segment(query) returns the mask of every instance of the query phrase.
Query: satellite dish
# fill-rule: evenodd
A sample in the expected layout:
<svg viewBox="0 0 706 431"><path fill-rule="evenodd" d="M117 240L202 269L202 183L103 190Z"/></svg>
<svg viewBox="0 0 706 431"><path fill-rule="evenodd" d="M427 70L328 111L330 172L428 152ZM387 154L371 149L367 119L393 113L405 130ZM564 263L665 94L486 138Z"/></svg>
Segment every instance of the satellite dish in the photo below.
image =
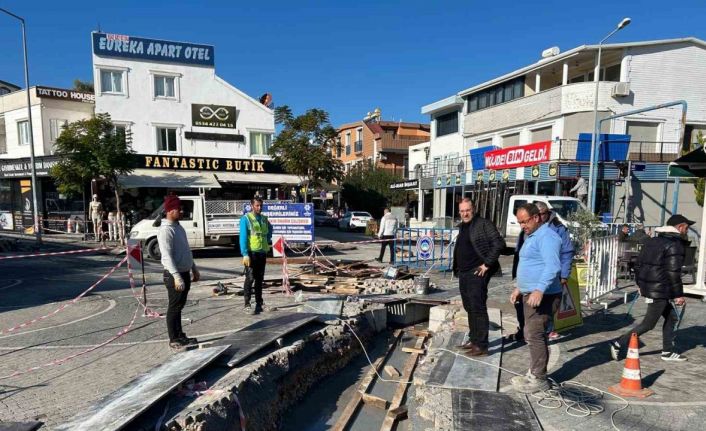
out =
<svg viewBox="0 0 706 431"><path fill-rule="evenodd" d="M260 103L268 107L271 107L272 103L272 95L269 93L264 93L259 99Z"/></svg>

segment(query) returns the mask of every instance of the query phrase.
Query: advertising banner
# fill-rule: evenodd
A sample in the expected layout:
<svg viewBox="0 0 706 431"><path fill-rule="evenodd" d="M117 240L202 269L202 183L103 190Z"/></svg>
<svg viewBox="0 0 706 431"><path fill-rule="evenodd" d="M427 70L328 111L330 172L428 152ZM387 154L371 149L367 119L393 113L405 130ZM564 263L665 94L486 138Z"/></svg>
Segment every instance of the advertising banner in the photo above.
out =
<svg viewBox="0 0 706 431"><path fill-rule="evenodd" d="M191 104L192 116L192 125L199 127L224 128L236 129L236 107L234 106L200 104Z"/></svg>
<svg viewBox="0 0 706 431"><path fill-rule="evenodd" d="M178 42L143 38L117 34L109 34L97 32L92 32L93 53L98 56L124 58L192 65L214 66L214 46L182 42Z"/></svg>
<svg viewBox="0 0 706 431"><path fill-rule="evenodd" d="M20 184L21 196L23 204L22 213L22 225L26 234L34 234L34 221L32 200L33 202L31 182L30 180L20 180Z"/></svg>
<svg viewBox="0 0 706 431"><path fill-rule="evenodd" d="M0 211L0 230L14 230L14 223L13 216L12 212L6 211Z"/></svg>
<svg viewBox="0 0 706 431"><path fill-rule="evenodd" d="M277 203L270 204L264 203L262 213L267 216L270 223L273 229L273 243L275 243L279 237L283 237L286 241L293 242L312 242L314 239L314 211L313 204L295 203ZM244 213L250 212L251 208L250 203L244 207Z"/></svg>
<svg viewBox="0 0 706 431"><path fill-rule="evenodd" d="M536 143L486 152L484 156L486 169L500 170L528 166L535 165L549 160L551 149L551 141L545 141Z"/></svg>

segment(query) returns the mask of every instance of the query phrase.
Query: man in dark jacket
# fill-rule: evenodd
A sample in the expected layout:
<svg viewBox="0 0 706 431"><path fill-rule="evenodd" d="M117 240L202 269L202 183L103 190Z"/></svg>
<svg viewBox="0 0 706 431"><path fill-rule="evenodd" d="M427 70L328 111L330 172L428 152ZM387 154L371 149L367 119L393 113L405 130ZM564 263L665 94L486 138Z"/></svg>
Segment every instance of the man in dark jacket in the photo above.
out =
<svg viewBox="0 0 706 431"><path fill-rule="evenodd" d="M505 246L505 242L494 224L490 221L474 214L474 208L470 199L464 198L459 205L459 212L462 221L454 250L452 269L455 275L459 276L459 287L464 308L468 315L469 332L468 341L458 347L468 350L468 354L472 356L482 356L487 355L488 345L488 331L489 319L486 305L488 290L488 283L493 274L497 272L500 267L498 259Z"/></svg>
<svg viewBox="0 0 706 431"><path fill-rule="evenodd" d="M653 329L661 315L664 319L662 330L663 337L662 360L680 362L686 361L686 358L675 351L673 343L673 333L676 321L672 300L676 305L681 306L685 304L681 274L685 253L683 237L694 222L681 215L677 214L669 218L667 225L656 229L657 236L646 241L639 255L637 264L636 279L642 296L646 299L647 311L641 323L610 344L611 355L614 360L618 360L621 351L628 343L632 333L636 332L638 336Z"/></svg>
<svg viewBox="0 0 706 431"><path fill-rule="evenodd" d="M644 245L646 241L651 237L646 233L642 224L637 224L634 233L628 237L628 242L636 244Z"/></svg>

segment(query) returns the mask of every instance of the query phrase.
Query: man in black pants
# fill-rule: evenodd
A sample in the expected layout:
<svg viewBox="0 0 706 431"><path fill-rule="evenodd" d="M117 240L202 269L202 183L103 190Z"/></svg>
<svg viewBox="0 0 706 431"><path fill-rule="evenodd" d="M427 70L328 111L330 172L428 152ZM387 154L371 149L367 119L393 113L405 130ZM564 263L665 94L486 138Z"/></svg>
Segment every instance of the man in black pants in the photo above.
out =
<svg viewBox="0 0 706 431"><path fill-rule="evenodd" d="M194 263L185 230L179 223L182 212L180 200L177 196L166 196L164 204L164 210L167 218L161 222L157 237L161 256L161 262L164 268L163 277L168 293L168 307L166 315L166 322L171 348L177 350L182 349L189 345L197 343L197 339L187 337L182 330L181 319L181 312L186 302L191 283L199 280L200 274Z"/></svg>
<svg viewBox="0 0 706 431"><path fill-rule="evenodd" d="M647 311L642 322L616 340L610 342L610 352L613 359L618 361L621 350L626 347L633 332L641 335L653 329L660 317L665 318L662 329L663 343L661 359L665 361L678 362L684 362L688 358L676 352L673 343L673 333L677 319L674 314L674 308L671 301L682 307L685 303L681 273L685 255L684 238L689 228L694 222L679 214L675 214L668 219L667 225L656 229L657 236L646 241L640 253L636 267L636 279L641 293L647 304Z"/></svg>
<svg viewBox="0 0 706 431"><path fill-rule="evenodd" d="M262 296L262 285L266 267L267 255L272 245L272 227L267 218L262 212L263 200L257 196L251 200L252 210L242 217L240 221L240 236L239 241L241 253L246 273L246 278L244 284L244 310L246 314L253 315L266 310ZM250 302L253 289L256 303L254 310Z"/></svg>
<svg viewBox="0 0 706 431"><path fill-rule="evenodd" d="M382 241L379 256L376 260L380 262L383 260L386 246L390 248L390 263L395 264L395 258L394 239L398 224L397 218L391 213L390 208L385 208L383 217L381 219L378 234L379 239L387 241Z"/></svg>
<svg viewBox="0 0 706 431"><path fill-rule="evenodd" d="M505 246L505 242L493 223L488 220L474 214L474 208L470 199L464 198L459 205L459 212L462 221L454 250L452 269L459 279L459 288L464 308L468 315L469 332L468 341L458 347L466 350L470 356L486 356L488 349L488 331L489 319L486 305L488 290L488 283L493 274L498 271L500 267L498 259Z"/></svg>

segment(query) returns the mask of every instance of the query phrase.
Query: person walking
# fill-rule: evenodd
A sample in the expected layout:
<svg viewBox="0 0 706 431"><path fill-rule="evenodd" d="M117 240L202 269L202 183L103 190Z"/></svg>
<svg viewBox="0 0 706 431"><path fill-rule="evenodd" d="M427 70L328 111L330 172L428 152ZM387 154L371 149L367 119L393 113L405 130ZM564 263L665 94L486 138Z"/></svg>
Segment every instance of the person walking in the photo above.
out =
<svg viewBox="0 0 706 431"><path fill-rule="evenodd" d="M452 271L459 279L459 288L464 308L468 315L468 324L469 328L468 341L457 347L468 351L469 356L486 356L488 351L488 330L489 320L487 308L488 285L489 279L501 268L498 259L505 246L505 242L495 226L492 222L474 214L474 207L472 201L468 198L464 198L459 204L459 212L461 219L460 228L453 254Z"/></svg>
<svg viewBox="0 0 706 431"><path fill-rule="evenodd" d="M561 268L561 275L560 282L562 286L562 290L568 288L568 281L575 252L568 229L563 224L545 202L538 201L533 203L539 211L540 223L545 224L561 238L560 260ZM524 304L519 299L514 305L517 314L518 326L517 332L507 337L506 341L524 341ZM517 276L517 269L520 257L519 254L525 238L525 233L523 229L520 234L514 255L513 264L512 279L515 280ZM557 339L561 336L553 330L553 321L554 317L552 314L548 327L548 339L553 340Z"/></svg>
<svg viewBox="0 0 706 431"><path fill-rule="evenodd" d="M390 261L391 265L395 263L395 256L394 241L395 233L398 227L398 219L391 213L390 208L385 208L383 217L382 217L377 235L382 241L379 256L376 260L380 262L384 259L385 247L389 247L391 256Z"/></svg>
<svg viewBox="0 0 706 431"><path fill-rule="evenodd" d="M548 389L547 366L549 356L547 334L550 319L558 308L561 298L562 287L560 282L561 268L560 258L561 240L558 234L540 221L539 209L533 204L525 204L518 209L516 217L525 234L525 240L521 250L517 273L517 286L509 296L512 304L522 298L525 325L524 337L528 344L530 353L530 369L526 375L513 377L511 381L516 390L523 393L532 393Z"/></svg>
<svg viewBox="0 0 706 431"><path fill-rule="evenodd" d="M585 180L582 178L579 172L576 177L576 183L572 189L570 189L569 193L575 193L577 198L586 205L587 201L588 188Z"/></svg>
<svg viewBox="0 0 706 431"><path fill-rule="evenodd" d="M628 345L630 336L634 331L639 336L653 329L661 316L664 320L662 331L662 347L661 360L675 362L687 361L686 357L676 352L674 344L674 329L677 321L673 304L682 307L685 303L681 273L685 255L684 237L694 222L679 214L675 214L669 218L666 225L656 229L657 236L646 241L638 257L636 268L636 280L641 293L647 304L647 310L642 322L629 331L610 343L610 352L613 359L618 361L622 350Z"/></svg>
<svg viewBox="0 0 706 431"><path fill-rule="evenodd" d="M200 278L200 274L193 260L192 254L184 228L179 223L182 212L180 199L176 196L171 195L164 198L164 208L166 217L159 227L157 238L161 256L161 263L163 267L163 277L168 295L168 306L166 316L166 322L169 339L169 346L174 349L179 350L189 345L197 344L197 339L187 337L182 328L182 310L186 302L192 281L197 282Z"/></svg>
<svg viewBox="0 0 706 431"><path fill-rule="evenodd" d="M251 200L252 210L240 219L240 235L239 242L243 265L245 269L246 276L244 284L244 311L251 315L264 311L264 305L262 295L262 287L266 265L267 255L272 245L272 228L266 216L262 214L263 200L258 195ZM251 308L251 298L254 288L255 308Z"/></svg>

